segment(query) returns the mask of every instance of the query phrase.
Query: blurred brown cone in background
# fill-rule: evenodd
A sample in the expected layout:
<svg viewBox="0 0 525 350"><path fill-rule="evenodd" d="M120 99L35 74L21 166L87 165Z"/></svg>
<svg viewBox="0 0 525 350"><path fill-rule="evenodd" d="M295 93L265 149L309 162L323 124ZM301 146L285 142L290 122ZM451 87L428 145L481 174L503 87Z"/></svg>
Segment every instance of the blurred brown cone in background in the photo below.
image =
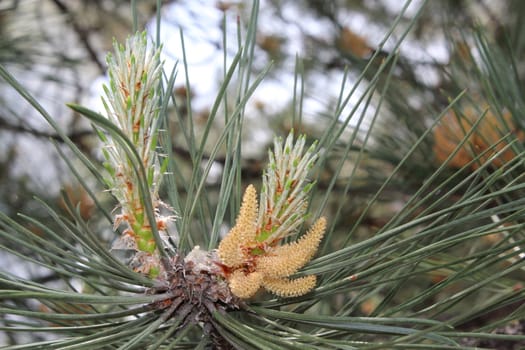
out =
<svg viewBox="0 0 525 350"><path fill-rule="evenodd" d="M337 45L339 49L345 52L355 56L359 58L368 58L372 53L372 49L363 37L355 33L347 27L343 27L340 33L340 35L337 41Z"/></svg>
<svg viewBox="0 0 525 350"><path fill-rule="evenodd" d="M504 138L508 134L514 135L522 143L525 139L525 132L516 127L511 114L507 110L500 118L489 110L455 155L448 161L448 166L456 168L461 168L471 161L477 156L483 153L478 162L473 162L470 167L474 170L478 168L498 152L507 147L512 137ZM474 108L469 107L458 117L455 111L450 111L443 117L441 121L434 130L434 144L433 149L436 161L441 165L448 158L471 130L476 121L482 114L477 112ZM499 167L515 158L517 152L512 148L508 148L492 161L493 166ZM485 153L488 149L492 149Z"/></svg>

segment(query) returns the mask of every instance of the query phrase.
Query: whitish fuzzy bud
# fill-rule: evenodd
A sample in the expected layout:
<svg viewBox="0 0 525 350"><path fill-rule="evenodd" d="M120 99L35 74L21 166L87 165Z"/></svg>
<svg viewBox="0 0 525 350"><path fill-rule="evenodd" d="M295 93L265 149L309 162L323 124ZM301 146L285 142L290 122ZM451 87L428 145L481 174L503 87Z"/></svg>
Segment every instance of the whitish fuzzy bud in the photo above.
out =
<svg viewBox="0 0 525 350"><path fill-rule="evenodd" d="M131 142L138 153L148 174L146 179L151 190L152 197L156 197L161 180L161 174L158 156L156 152L156 145L159 122L158 117L159 90L162 68L162 64L159 59L160 49L148 48L146 35L145 31L128 38L124 47L114 43L114 54L108 54L107 59L110 81L109 86L104 86L105 96L103 100L107 118L122 131ZM124 147L110 138L101 137L106 146L103 152L110 175L107 180L112 186L112 192L117 198L123 207L128 207L137 200L138 190L136 176Z"/></svg>
<svg viewBox="0 0 525 350"><path fill-rule="evenodd" d="M279 137L274 140L274 150L269 152L269 164L263 176L263 190L261 194L260 206L258 216L258 241L271 243L279 240L296 232L305 219L307 206L307 196L311 188L307 178L308 172L315 162L317 155L314 151L315 145L305 150L305 136L300 136L294 144L293 132L288 135L284 143Z"/></svg>
<svg viewBox="0 0 525 350"><path fill-rule="evenodd" d="M159 126L159 106L162 65L159 58L160 49L148 47L146 33L142 32L128 38L125 45L120 45L114 42L114 53L107 55L109 86L104 86L105 96L102 98L108 120L121 131L130 142L138 155L138 159L128 156L129 149L108 135L98 132L104 145L103 154L106 160L105 166L108 171L105 179L112 193L118 201L122 212L115 217L115 226L126 225L125 233L135 241L134 248L143 254L136 254L134 269L154 277L159 269L160 263L156 243L152 231L153 224L160 231L166 230L168 221L174 220L174 216L161 216L159 206L162 204L158 197L158 191L163 172L157 151L157 142ZM141 189L146 185L151 199L151 205L147 205ZM146 210L148 206L154 208L155 222L149 222ZM145 170L145 174L138 171L142 166Z"/></svg>

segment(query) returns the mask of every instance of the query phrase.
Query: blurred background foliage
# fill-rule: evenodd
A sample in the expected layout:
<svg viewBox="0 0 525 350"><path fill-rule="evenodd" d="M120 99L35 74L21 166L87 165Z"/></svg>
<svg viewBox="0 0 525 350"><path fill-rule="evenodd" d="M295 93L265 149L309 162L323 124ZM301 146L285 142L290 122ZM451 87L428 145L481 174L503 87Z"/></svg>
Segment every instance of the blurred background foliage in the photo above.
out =
<svg viewBox="0 0 525 350"><path fill-rule="evenodd" d="M290 82L298 53L300 57L298 67L305 76L296 89L304 89L305 106L295 126L314 136L337 101L341 78L346 70L353 81L368 63L378 65L393 48L404 26L400 25L385 44L380 42L390 28L402 5L392 1L269 1L262 4L258 28L254 70L260 70L272 59L273 67L266 80L273 83L250 103L250 119L257 126L248 131L244 170L248 176L258 177L266 154L261 151L274 133L281 134L292 127L293 99ZM524 69L518 66L523 48L519 16L522 4L518 1L508 1L496 4L480 1L443 1L426 5L418 21L400 46L394 74L380 111L379 123L398 127L384 127L385 135L373 135L379 150L386 149L381 159L394 165L452 98L465 88L476 110L469 112L474 119L484 107L498 108L500 115L514 115L507 122L514 123L517 99L501 91L488 92L481 79L491 72L483 72L475 66L483 57L472 57L478 39L486 41L514 64L518 74ZM65 101L83 103L98 98L93 82L106 72L104 57L114 37L120 41L128 35L133 22L128 1L41 1L3 1L0 18L1 42L0 60L21 82L28 82L28 88L68 132L69 136L89 155L96 157L97 149L88 124L63 105ZM49 127L4 86L1 93L2 181L2 208L13 214L32 202L30 193L53 197L69 181L48 142L49 138L60 141ZM163 4L166 23L183 30L189 41L208 41L217 49L212 55L222 57L221 43L206 37L206 26L217 26L220 31L221 21L204 22L197 11L200 7L228 13L230 19L237 15L246 20L249 10L245 4L234 2L194 2L174 1ZM408 183L422 181L439 161L445 159L451 145L433 146L431 137L410 165L415 167ZM183 84L178 84L175 93L179 98L178 113L188 114L186 103L201 96L198 90L188 92ZM145 27L155 13L155 1L140 1L138 27ZM204 125L211 102L208 98L191 114ZM355 191L374 192L366 187L380 180L366 173L366 180ZM418 4L416 0L401 19L408 25ZM276 94L288 93L272 106L272 88L276 88ZM187 154L186 150L175 148L182 160ZM376 63L369 61L381 44ZM177 30L163 29L170 36L178 36ZM170 7L185 8L186 12L174 12ZM447 137L440 128L436 138ZM371 107L366 111L371 117L376 109ZM377 108L377 96L370 104ZM487 98L498 99L496 106ZM517 90L521 81L514 81ZM367 70L370 77L375 70Z"/></svg>
<svg viewBox="0 0 525 350"><path fill-rule="evenodd" d="M70 137L88 154L96 155L96 144L92 141L90 127L64 106L64 102L83 102L93 97L92 82L105 71L104 55L111 46L111 38L122 39L126 37L132 24L128 1L3 1L0 17L0 61L22 82L27 81L29 89L68 132ZM388 1L309 1L291 2L269 1L262 5L259 31L257 37L255 70L274 59L274 67L268 80L278 81L290 76L296 53L300 52L306 98L320 105L315 113L305 108L302 127L311 132L315 125L323 122L323 109L329 110L337 97L324 92L326 82L321 76L339 77L346 66L354 76L364 67L400 9ZM399 96L388 96L388 107L382 109L382 115L391 116L411 129L397 128L399 134L412 130L415 138L425 129L429 118L448 104L447 99L468 86L470 95L481 95L481 86L475 84L468 69L474 69L468 63L473 38L467 29L483 24L483 32L496 42L516 45L515 54L521 52L519 14L519 2L506 2L494 5L474 1L446 2L428 4L405 45L401 45L395 84L398 88L388 89ZM48 142L49 138L59 140L50 128L5 87L2 88L0 118L2 145L1 207L12 214L31 204L31 192L50 198L58 195L58 189L69 181ZM277 110L271 106L271 96L253 103L256 116L251 118L260 126L263 144L269 140L268 134L290 127L293 92L289 90L286 102ZM195 29L222 23L202 23L192 6L182 1L176 5L189 7L183 29L191 33L189 40L209 40L203 30L194 35ZM244 166L246 173L258 177L264 152L257 152L258 147L251 147L250 157ZM150 21L155 11L155 2L140 1L140 28ZM217 9L247 17L246 10L242 3L216 2ZM187 90L180 84L175 92L180 98L179 112L185 114ZM398 142L404 138L410 146L410 138L387 134L384 139L377 137L388 148L388 139ZM415 173L425 175L426 162L417 162L423 168ZM215 55L222 56L220 43L213 43L216 47ZM206 118L205 107L194 118ZM429 52L429 47L440 53L437 58ZM178 153L183 159L186 150L180 148ZM422 157L429 160L430 147ZM202 2L198 6L209 7L213 5ZM191 91L190 99L200 93ZM497 40L504 34L508 40ZM382 50L389 51L388 42ZM313 31L312 22L319 28ZM375 58L381 60L383 53Z"/></svg>
<svg viewBox="0 0 525 350"><path fill-rule="evenodd" d="M260 73L271 60L274 64L259 93L248 103L241 169L243 183L257 182L266 163L266 149L274 135L284 135L291 129L317 140L335 115L341 135L317 175L317 191L332 190L330 197L317 196L311 207L325 206L325 216L339 218L333 224L334 233L323 249L331 252L348 241L359 242L433 210L446 209L474 191L497 191L520 182L524 170L520 160L525 138L524 100L525 58L525 4L521 1L429 1L414 23L420 1L414 1L393 28L393 24L404 4L389 0L355 1L290 1L269 0L261 3L252 74ZM134 24L138 29L150 24L156 10L156 1L138 1L138 23L133 23L129 1L111 0L81 1L41 0L5 0L0 3L0 63L19 79L65 130L71 140L90 158L100 162L99 145L88 122L65 106L66 101L95 105L99 95L94 82L106 73L104 56L110 50L113 37L122 42ZM66 209L62 194L79 207L83 219L97 222L95 204L71 175L55 148L54 143L67 154L60 137L19 97L0 82L0 210L10 216L23 211L46 223L50 218L34 201L35 194L54 207ZM179 36L178 29L183 30L190 55L194 43L207 42L213 49L186 72L179 62L179 76L190 75L211 57L223 57L223 42L206 33L234 28L237 16L242 24L250 15L250 6L237 1L164 1L161 8L166 36ZM174 89L177 105L172 108L173 149L181 176L191 177L191 154L182 140L182 124L190 117L198 135L202 135L212 103L196 80L196 89L180 83ZM419 292L434 289L453 272L444 268L419 279L406 277L406 291L379 290L362 300L351 307L354 315L373 316ZM468 330L490 325L506 334L523 334L523 322L502 316L523 308L523 298L517 294L516 299L456 324L461 329ZM453 248L459 256L502 244L507 233L501 231ZM216 159L207 183L210 202L216 206L226 149ZM55 275L33 270L7 254L0 255L4 265L17 266L18 273L36 281L53 281ZM341 98L360 80L374 82L375 89L361 100L352 97L348 106L340 110ZM428 306L445 299L462 288L460 282L431 295ZM490 198L493 206L511 202L522 196L520 191ZM514 342L505 345L468 339L465 344L509 349L524 343ZM504 283L519 291L525 273L521 270ZM475 308L486 295L479 292L457 310ZM217 139L224 121L217 118L208 138ZM330 312L347 307L343 299L330 301ZM221 76L197 76L209 83L218 85ZM200 10L213 11L215 20L204 21ZM455 232L472 228L458 224L448 229ZM354 107L363 118L347 118ZM449 214L448 221L462 216L461 210ZM111 198L101 196L111 211ZM111 242L113 233L105 231L104 238ZM296 96L303 98L303 107L298 107ZM90 183L88 172L81 175ZM387 41L382 39L394 28ZM488 224L484 217L477 224ZM412 210L397 211L404 206Z"/></svg>

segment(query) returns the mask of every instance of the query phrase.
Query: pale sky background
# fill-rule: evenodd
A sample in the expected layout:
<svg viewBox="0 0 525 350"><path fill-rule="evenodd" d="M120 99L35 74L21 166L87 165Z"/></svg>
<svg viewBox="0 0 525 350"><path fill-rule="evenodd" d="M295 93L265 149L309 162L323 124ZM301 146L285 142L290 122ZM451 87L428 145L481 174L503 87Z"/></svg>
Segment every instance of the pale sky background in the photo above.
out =
<svg viewBox="0 0 525 350"><path fill-rule="evenodd" d="M177 86L184 85L185 73L181 62L182 56L179 29L183 27L191 87L196 94L192 102L196 113L208 109L215 97L223 71L222 33L220 29L223 14L215 5L215 1L199 0L185 0L175 2L164 7L161 34L167 71L178 60ZM284 61L279 67L274 67L272 74L263 81L247 104L246 115L255 126L246 137L245 156L252 156L261 151L261 145L266 145L273 136L266 117L280 111L292 100L294 76L295 56L306 57L323 54L320 52L311 52L302 41L301 30L313 34L326 33L327 37L333 37L332 26L303 10L298 2L291 1L283 2L281 15L284 21L273 13L274 6L268 6L266 0L261 0L258 31L265 35L278 34L286 38ZM16 137L17 148L24 156L22 161L13 163L10 171L14 177L26 176L33 179L36 187L51 192L59 191L60 185L55 179L65 176L64 172L50 169L48 174L42 171L57 155L50 155L48 147L35 147L35 140L21 137ZM303 120L316 120L321 113L331 110L330 106L339 94L343 76L341 71L331 69L328 73L311 71L305 80L305 96L303 108ZM449 56L444 35L440 33L433 33L432 39L422 44L408 38L402 44L400 50L403 56L413 60L447 62ZM364 14L347 10L338 14L340 22L365 39L372 47L377 46L382 39L386 29L376 24ZM107 77L98 77L91 85L90 94L81 103L97 111L104 112L100 100L102 83L107 83ZM235 53L237 45L236 10L227 10L227 36L229 61ZM421 65L418 69L419 77L429 85L438 84L437 75L432 67ZM47 106L47 102L55 103L58 98L69 102L68 91L60 90L55 98L40 101L53 115L57 114L59 123L66 125L70 122ZM405 1L390 0L377 0L387 6L392 14L398 14ZM269 61L265 51L256 54L256 64L261 67ZM356 102L362 90L358 89L357 93L351 97L349 106L342 113L343 118ZM31 72L19 72L18 76L23 84L32 82ZM413 16L421 1L413 0L405 16ZM345 92L351 90L355 76L351 75L345 85ZM45 121L40 117L28 121L45 127ZM151 36L155 37L155 25L153 19L148 28ZM392 39L386 42L386 51L397 39L394 35ZM263 112L254 105L262 103L265 107ZM1 92L15 94L12 90ZM374 113L371 108L366 114Z"/></svg>
<svg viewBox="0 0 525 350"><path fill-rule="evenodd" d="M165 7L161 27L161 38L166 71L170 72L174 64L178 61L176 86L185 85L185 74L182 62L182 49L179 29L183 28L189 79L195 96L192 100L193 109L197 113L210 107L217 93L223 72L223 34L220 28L224 13L208 1L178 1ZM296 54L300 57L322 54L322 52L309 52L302 41L303 31L319 37L325 32L327 41L332 37L330 24L304 11L298 3L291 1L283 3L281 15L287 22L283 21L272 13L273 7L268 5L262 0L259 14L258 31L266 35L278 34L288 40L282 47L285 59L274 70L277 74L268 77L261 83L248 103L245 116L260 127L251 128L249 137L245 137L247 145L244 149L247 156L255 156L273 137L271 129L267 125L268 119L265 115L272 115L282 110L291 102L293 95L295 60ZM330 110L330 101L335 101L340 93L344 72L337 70L327 72L310 72L305 81L305 96L303 108L303 120L315 121L319 114ZM359 12L350 11L340 14L341 23L365 38L371 46L377 45L382 39L386 29L376 25L363 14ZM412 59L429 61L433 59L442 62L449 60L444 35L437 35L425 48L408 39L401 45L401 53L409 54ZM226 33L228 59L230 62L237 51L236 10L227 10ZM103 111L100 101L101 84L107 84L107 77L101 77L93 83L92 95L86 103L93 109ZM437 75L430 67L419 72L427 84L437 84ZM393 0L381 0L394 15L400 12L404 2ZM346 116L359 98L363 89L358 89L343 112L342 117ZM414 15L421 1L417 0L412 2L404 16L410 17ZM261 67L268 63L267 54L261 51L256 57L256 64ZM151 37L155 36L156 25L154 19L147 27ZM350 81L345 82L345 93L348 93L354 84ZM394 44L396 37L386 42L386 49ZM265 107L263 112L254 106L262 103ZM370 118L374 111L370 107L366 114ZM358 112L351 125L357 122ZM349 79L356 78L351 74Z"/></svg>

